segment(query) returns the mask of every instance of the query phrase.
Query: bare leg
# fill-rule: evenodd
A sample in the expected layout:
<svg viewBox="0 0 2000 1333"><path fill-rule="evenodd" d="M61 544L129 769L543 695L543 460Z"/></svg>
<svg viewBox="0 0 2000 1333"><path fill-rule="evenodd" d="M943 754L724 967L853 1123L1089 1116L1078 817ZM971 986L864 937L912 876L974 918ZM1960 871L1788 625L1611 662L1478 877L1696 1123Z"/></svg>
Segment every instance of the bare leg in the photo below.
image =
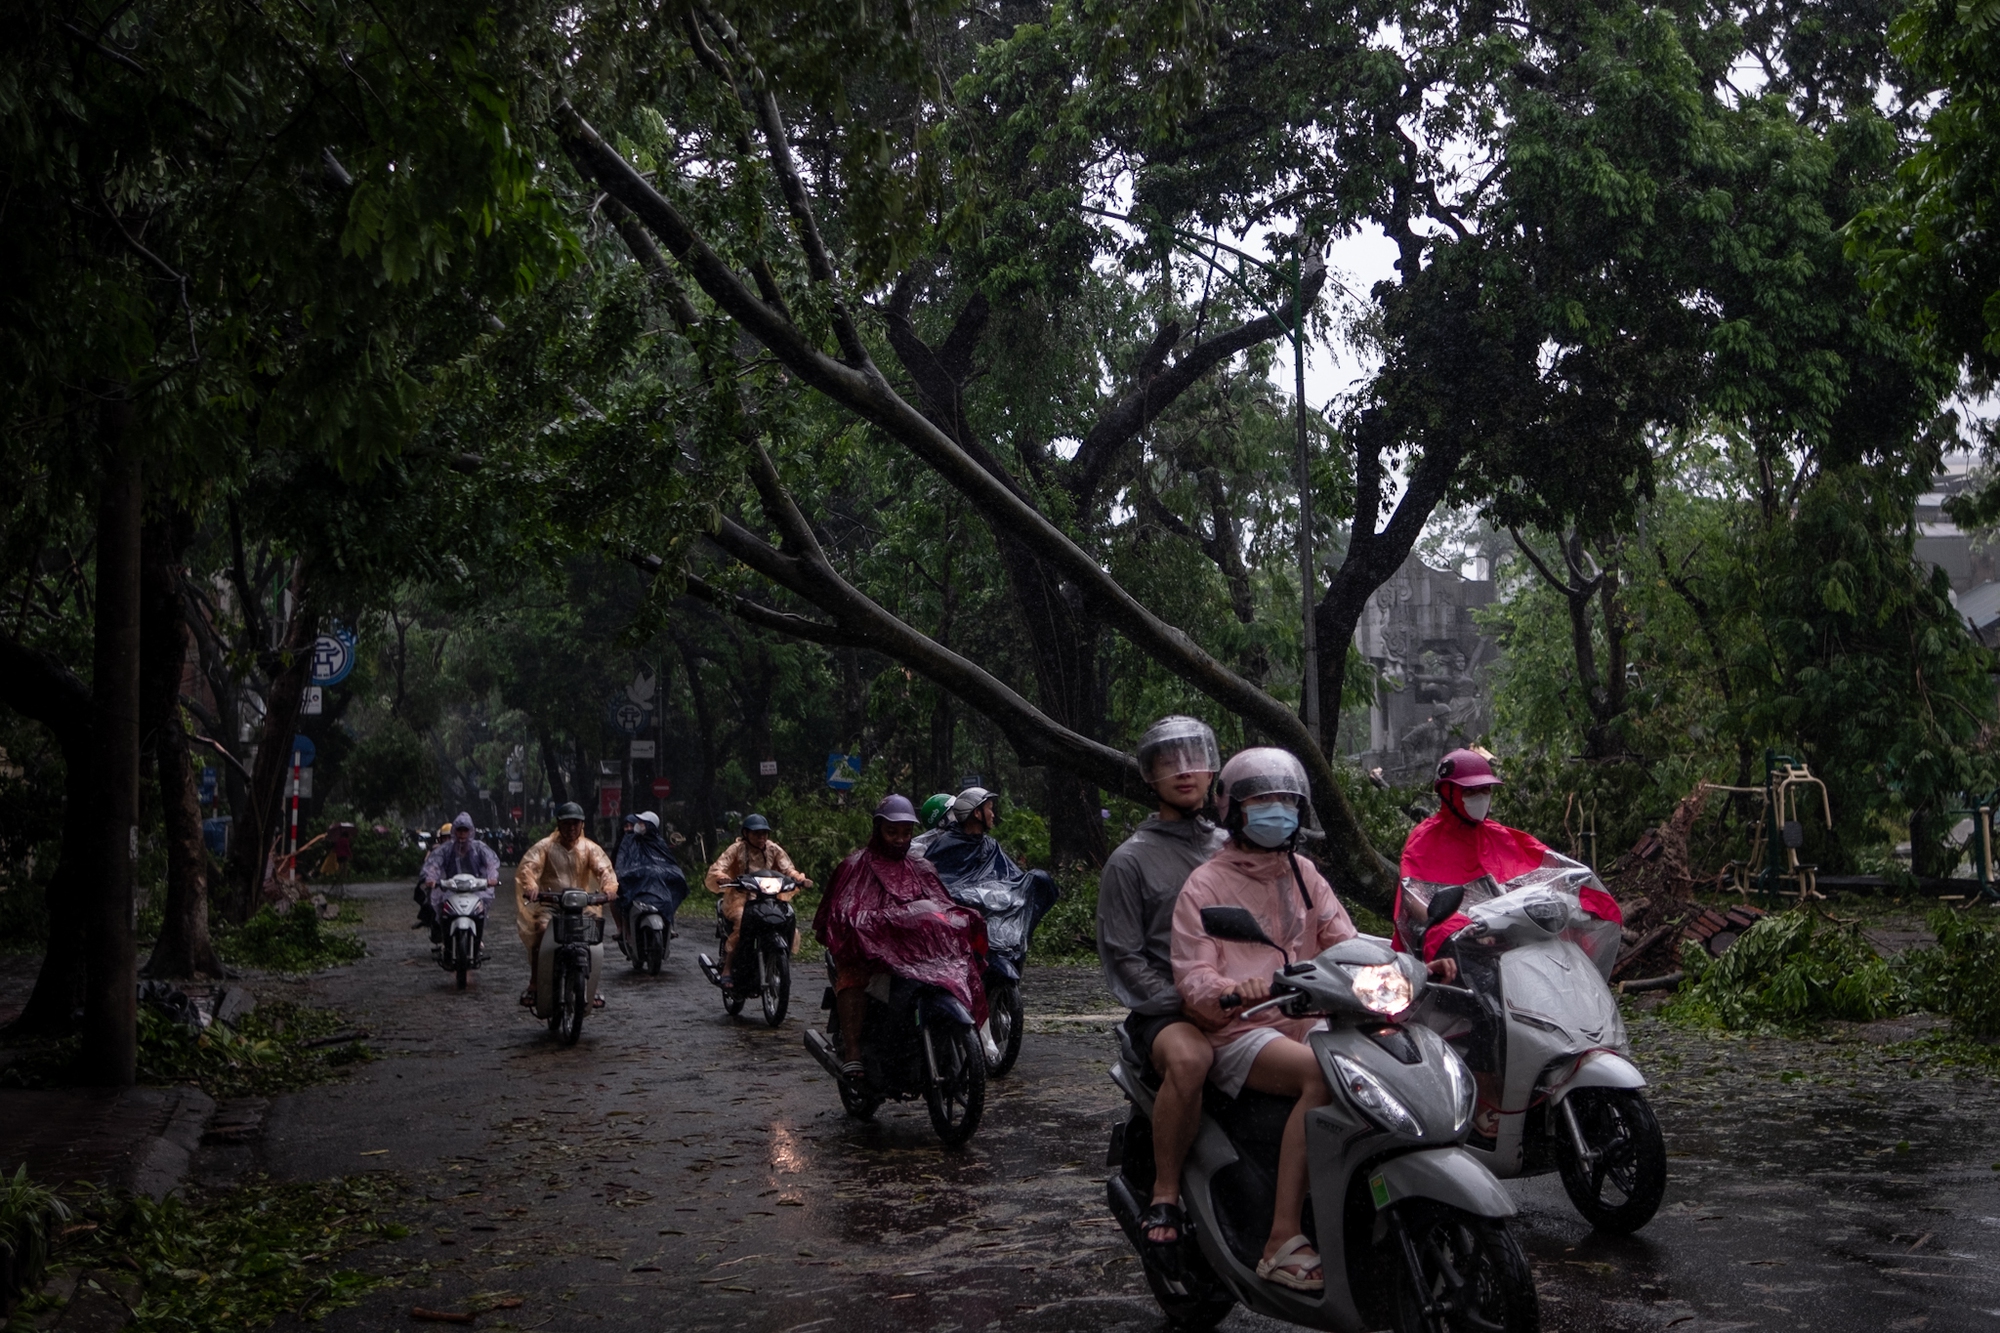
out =
<svg viewBox="0 0 2000 1333"><path fill-rule="evenodd" d="M1267 1043L1258 1054L1247 1079L1247 1086L1261 1092L1297 1098L1282 1135L1272 1230L1263 1252L1265 1259L1271 1257L1288 1241L1302 1232L1301 1214L1308 1181L1305 1148L1305 1123L1308 1112L1331 1101L1331 1092L1309 1047L1283 1037Z"/></svg>
<svg viewBox="0 0 2000 1333"><path fill-rule="evenodd" d="M1190 1023L1176 1023L1162 1029L1154 1039L1150 1060L1163 1077L1153 1110L1153 1136L1156 1173L1151 1202L1179 1204L1181 1171L1200 1125L1202 1089L1213 1062L1213 1048L1205 1036ZM1152 1228L1148 1233L1149 1240L1164 1243L1177 1239L1170 1228Z"/></svg>
<svg viewBox="0 0 2000 1333"><path fill-rule="evenodd" d="M846 1063L854 1063L862 1061L862 1033L867 1011L867 993L863 988L856 987L836 992L836 1010L840 1023L843 1052Z"/></svg>

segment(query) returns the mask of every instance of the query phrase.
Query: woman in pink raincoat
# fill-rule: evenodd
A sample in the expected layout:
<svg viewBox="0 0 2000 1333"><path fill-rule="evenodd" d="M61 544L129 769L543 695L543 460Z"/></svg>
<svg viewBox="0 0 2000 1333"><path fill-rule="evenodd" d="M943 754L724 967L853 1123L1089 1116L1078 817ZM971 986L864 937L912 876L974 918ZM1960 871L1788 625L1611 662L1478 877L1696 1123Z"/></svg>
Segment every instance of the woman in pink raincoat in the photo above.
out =
<svg viewBox="0 0 2000 1333"><path fill-rule="evenodd" d="M1297 1099L1282 1138L1273 1224L1257 1272L1260 1277L1295 1290L1316 1292L1324 1287L1319 1256L1302 1234L1301 1215L1307 1180L1304 1140L1305 1114L1329 1101L1331 1092L1304 1038L1319 1020L1285 1017L1273 1009L1245 1019L1235 1014L1268 996L1270 977L1287 959L1266 945L1216 939L1205 932L1200 913L1205 906L1237 906L1253 914L1266 936L1295 960L1309 958L1357 933L1346 912L1315 867L1295 854L1300 812L1310 792L1302 764L1287 751L1255 747L1232 758L1221 771L1219 809L1230 840L1185 881L1173 913L1172 968L1187 1016L1206 1032L1215 1054L1209 1080L1231 1097L1245 1088Z"/></svg>

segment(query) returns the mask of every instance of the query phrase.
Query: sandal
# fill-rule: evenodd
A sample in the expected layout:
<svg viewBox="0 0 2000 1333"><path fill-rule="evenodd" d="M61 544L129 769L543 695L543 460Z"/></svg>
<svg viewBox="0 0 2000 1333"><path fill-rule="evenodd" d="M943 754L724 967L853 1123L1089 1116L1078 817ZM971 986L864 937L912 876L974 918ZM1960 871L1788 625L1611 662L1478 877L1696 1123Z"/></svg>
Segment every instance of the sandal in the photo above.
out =
<svg viewBox="0 0 2000 1333"><path fill-rule="evenodd" d="M1181 1245L1189 1230L1185 1213L1178 1202L1154 1202L1138 1220L1138 1237L1142 1247L1144 1261L1148 1267L1170 1278L1178 1277L1180 1270ZM1174 1234L1170 1240L1154 1240L1150 1233L1157 1229L1171 1230Z"/></svg>
<svg viewBox="0 0 2000 1333"><path fill-rule="evenodd" d="M1324 1276L1308 1276L1313 1270L1322 1268L1321 1258L1313 1249L1305 1236L1301 1234L1291 1238L1272 1256L1259 1262L1255 1271L1259 1278L1296 1291L1319 1292L1324 1289Z"/></svg>
<svg viewBox="0 0 2000 1333"><path fill-rule="evenodd" d="M531 1008L533 1007L535 999L533 986L523 991L519 999L519 1003L522 1007Z"/></svg>
<svg viewBox="0 0 2000 1333"><path fill-rule="evenodd" d="M866 1078L865 1067L861 1061L847 1061L841 1067L841 1076L857 1088L864 1086Z"/></svg>

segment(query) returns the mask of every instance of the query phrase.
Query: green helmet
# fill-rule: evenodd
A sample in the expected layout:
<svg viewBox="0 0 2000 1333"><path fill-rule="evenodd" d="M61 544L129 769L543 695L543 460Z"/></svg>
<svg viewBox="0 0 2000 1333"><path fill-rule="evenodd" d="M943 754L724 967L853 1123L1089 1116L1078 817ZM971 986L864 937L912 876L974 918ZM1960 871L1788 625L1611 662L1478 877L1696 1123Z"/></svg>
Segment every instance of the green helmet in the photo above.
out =
<svg viewBox="0 0 2000 1333"><path fill-rule="evenodd" d="M950 811L954 798L951 793L940 792L932 795L924 801L919 809L920 820L926 829L936 829Z"/></svg>

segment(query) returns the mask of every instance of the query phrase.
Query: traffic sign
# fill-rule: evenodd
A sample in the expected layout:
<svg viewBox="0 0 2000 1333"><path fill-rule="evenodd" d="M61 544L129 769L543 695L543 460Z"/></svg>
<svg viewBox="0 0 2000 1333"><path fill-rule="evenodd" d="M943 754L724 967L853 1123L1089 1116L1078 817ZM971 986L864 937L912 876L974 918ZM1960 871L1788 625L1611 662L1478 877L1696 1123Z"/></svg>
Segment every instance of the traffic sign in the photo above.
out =
<svg viewBox="0 0 2000 1333"><path fill-rule="evenodd" d="M773 760L761 760L758 767L759 775L765 777L773 777L777 775L777 761Z"/></svg>
<svg viewBox="0 0 2000 1333"><path fill-rule="evenodd" d="M316 748L311 738L302 734L296 734L291 749L297 757L296 762L302 766L311 767L316 757Z"/></svg>
<svg viewBox="0 0 2000 1333"><path fill-rule="evenodd" d="M599 788L599 814L604 817L615 818L620 815L622 803L622 788L616 785L606 785Z"/></svg>
<svg viewBox="0 0 2000 1333"><path fill-rule="evenodd" d="M605 717L610 724L628 735L636 735L648 727L652 716L651 711L628 699L615 698L607 703Z"/></svg>
<svg viewBox="0 0 2000 1333"><path fill-rule="evenodd" d="M665 799L671 795L673 784L671 778L662 776L653 779L651 787L653 793L657 798Z"/></svg>
<svg viewBox="0 0 2000 1333"><path fill-rule="evenodd" d="M307 716L318 716L323 714L324 691L322 686L308 685L303 689L301 703L301 714Z"/></svg>
<svg viewBox="0 0 2000 1333"><path fill-rule="evenodd" d="M310 681L314 685L334 685L343 682L352 672L356 659L356 638L351 631L337 627L331 633L319 635L313 644Z"/></svg>
<svg viewBox="0 0 2000 1333"><path fill-rule="evenodd" d="M630 759L652 759L656 757L656 741L635 739L630 742Z"/></svg>
<svg viewBox="0 0 2000 1333"><path fill-rule="evenodd" d="M826 785L833 790L849 791L858 783L861 755L835 752L827 755L826 772Z"/></svg>

